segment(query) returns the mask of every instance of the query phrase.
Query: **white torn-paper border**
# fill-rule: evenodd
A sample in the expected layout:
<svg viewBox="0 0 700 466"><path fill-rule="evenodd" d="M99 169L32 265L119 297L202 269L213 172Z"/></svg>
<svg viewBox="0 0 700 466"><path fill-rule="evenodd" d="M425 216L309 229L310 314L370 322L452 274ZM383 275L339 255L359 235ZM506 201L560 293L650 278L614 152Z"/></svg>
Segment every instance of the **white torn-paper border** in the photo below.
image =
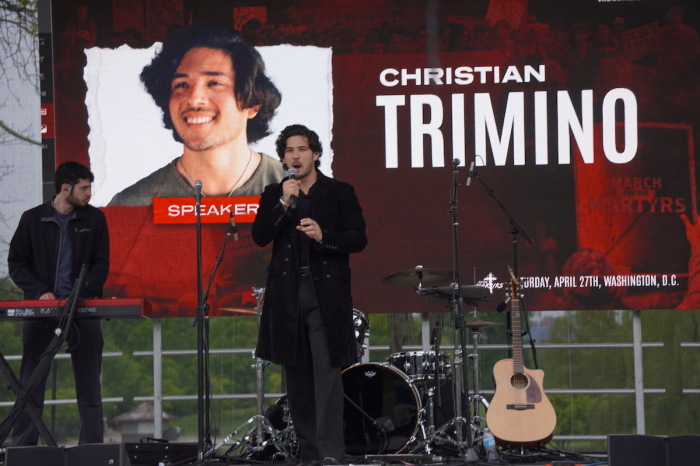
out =
<svg viewBox="0 0 700 466"><path fill-rule="evenodd" d="M157 43L148 49L132 49L127 46L111 49L92 48L85 51L88 59L83 75L87 86L86 106L88 110L90 166L95 176L91 204L98 207L105 206L115 194L167 164L182 153L182 145L173 139L171 131L163 128L161 112L139 81L139 75L162 45ZM333 116L332 99L332 49L309 46L280 45L257 48L265 63L267 74L282 94L282 102L271 124L273 134L250 146L254 149L276 158L274 142L280 131L289 124L303 124L318 133L324 148L320 169L328 176L332 176L331 166L333 157L331 148Z"/></svg>

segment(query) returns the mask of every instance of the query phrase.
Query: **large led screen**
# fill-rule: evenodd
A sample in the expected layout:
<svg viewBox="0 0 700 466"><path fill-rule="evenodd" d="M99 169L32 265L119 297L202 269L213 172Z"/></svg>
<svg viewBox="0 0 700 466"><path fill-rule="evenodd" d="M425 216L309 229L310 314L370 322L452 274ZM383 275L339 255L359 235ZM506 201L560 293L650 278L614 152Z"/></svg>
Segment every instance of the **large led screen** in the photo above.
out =
<svg viewBox="0 0 700 466"><path fill-rule="evenodd" d="M143 205L109 205L116 194L178 158L184 149L163 126L163 114L138 78L168 37L191 24L209 23L235 32L260 52L268 75L283 97L271 124L272 134L249 147L278 164L273 142L280 130L290 123L303 123L318 132L324 145L321 171L355 186L367 223L368 247L352 259L354 306L365 313L444 312L447 302L430 303L410 287L386 285L383 277L419 266L453 270L458 263L462 285L484 285L491 299L479 307L487 312L503 301L509 266L517 265L528 310L635 309L697 307L700 303L700 253L694 140L700 117L700 8L694 1L647 1L537 0L312 2L308 1L218 2L174 0L113 0L109 2L53 2L53 102L56 164L73 159L90 165L96 176L93 203L105 210L111 231L112 263L105 296L148 298L159 316L192 316L197 298L196 242L192 195L150 199ZM243 197L217 197L205 206L202 239L205 280L219 257L231 211L239 227L239 240L229 241L210 292L211 315L229 315L256 307L252 287L265 287L267 249L253 243L250 231L258 194ZM458 226L448 212L457 207Z"/></svg>

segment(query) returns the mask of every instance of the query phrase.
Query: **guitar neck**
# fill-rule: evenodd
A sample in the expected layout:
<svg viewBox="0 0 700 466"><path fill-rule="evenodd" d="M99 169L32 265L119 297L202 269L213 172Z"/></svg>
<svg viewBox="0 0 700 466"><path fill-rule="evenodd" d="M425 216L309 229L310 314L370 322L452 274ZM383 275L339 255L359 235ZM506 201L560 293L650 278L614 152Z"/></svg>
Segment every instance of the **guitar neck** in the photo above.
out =
<svg viewBox="0 0 700 466"><path fill-rule="evenodd" d="M517 374L523 374L524 372L523 350L521 324L519 303L519 299L512 299L511 304L511 312L512 342L513 364L513 371Z"/></svg>

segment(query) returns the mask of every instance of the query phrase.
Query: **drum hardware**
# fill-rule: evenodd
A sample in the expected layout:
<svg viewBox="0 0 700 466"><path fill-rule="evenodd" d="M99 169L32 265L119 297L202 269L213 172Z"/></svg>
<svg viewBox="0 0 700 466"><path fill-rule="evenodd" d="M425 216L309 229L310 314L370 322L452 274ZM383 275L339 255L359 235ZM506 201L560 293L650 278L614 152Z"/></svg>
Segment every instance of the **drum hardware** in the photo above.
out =
<svg viewBox="0 0 700 466"><path fill-rule="evenodd" d="M391 274L383 278L383 282L390 285L413 286L418 294L425 294L440 299L448 299L455 333L455 356L460 349L462 354L466 354L466 342L464 314L464 304L477 306L480 301L485 301L487 297L484 287L465 287L461 285L459 239L459 228L457 190L460 185L458 178L460 159L454 159L451 184L452 190L449 213L451 217L453 253L453 270L429 269L419 266L414 269ZM462 361L456 357L453 365L455 374L455 417L442 426L431 436L427 436L411 451L432 449L431 442L442 445L449 444L455 447L467 465L476 465L479 459L473 444L470 409L469 386L467 370L461 370ZM423 286L432 287L443 283L451 278L454 282L448 287L423 288ZM454 427L455 439L451 439L447 432L450 427ZM463 407L467 412L466 416L462 416ZM439 377L434 380L439 385Z"/></svg>
<svg viewBox="0 0 700 466"><path fill-rule="evenodd" d="M296 453L293 447L296 443L294 433L291 425L280 429L275 428L265 415L264 400L264 371L269 362L255 356L253 351L254 363L250 366L256 370L256 385L257 413L219 442L212 448L212 452L224 445L241 432L248 431L240 440L235 441L226 453L227 457L236 454L242 457L251 458L269 456L276 459L282 459L293 458ZM265 289L253 287L253 295L256 299L257 323L259 328ZM250 312L243 312L239 309L232 309L235 315L250 315Z"/></svg>
<svg viewBox="0 0 700 466"><path fill-rule="evenodd" d="M357 309L353 309L353 324L357 350L357 363L361 362L362 358L367 350L368 346L365 342L370 336L370 325L368 320L364 313L363 313Z"/></svg>
<svg viewBox="0 0 700 466"><path fill-rule="evenodd" d="M388 285L414 287L424 285L431 286L446 282L452 278L453 272L445 269L429 268L424 268L421 264L412 269L396 272L383 277L382 282Z"/></svg>
<svg viewBox="0 0 700 466"><path fill-rule="evenodd" d="M351 404L358 411L380 432L381 432L386 439L386 435L394 431L396 427L391 419L387 417L383 416L376 419L372 417L354 401L346 395L344 395L344 400Z"/></svg>
<svg viewBox="0 0 700 466"><path fill-rule="evenodd" d="M257 430L252 430L239 441L235 442L225 454L231 456L238 450L242 450L240 456L249 459L269 461L294 459L299 457L298 444L287 402L287 395L280 398L266 410L262 418L255 416L228 437L234 436L253 421L259 421L264 425L263 437L258 436Z"/></svg>
<svg viewBox="0 0 700 466"><path fill-rule="evenodd" d="M387 362L402 371L410 378L415 381L419 381L435 378L436 369L439 369L438 378L444 380L449 374L450 367L449 360L449 354L444 352L436 354L436 351L415 351L413 352L407 352L395 353L387 357Z"/></svg>
<svg viewBox="0 0 700 466"><path fill-rule="evenodd" d="M472 334L472 353L466 356L472 360L473 376L473 393L469 398L472 405L472 425L476 425L478 429L477 433L482 434L481 423L485 421L485 418L480 416L480 406L483 406L486 411L489 407L489 403L480 393L480 379L479 356L479 344L480 332L482 328L494 327L502 325L502 323L487 321L482 321L476 317L465 323L465 327L470 329Z"/></svg>
<svg viewBox="0 0 700 466"><path fill-rule="evenodd" d="M264 411L264 369L270 362L255 357L254 353L255 362L250 366L256 370L257 380L257 407L258 413L217 444L213 449L217 449L255 423L255 428L249 430L241 439L233 443L226 453L227 456L237 455L244 458L271 461L298 458L298 444L287 402L286 395L281 398L272 406ZM370 325L366 315L357 309L353 309L353 323L358 354L358 361L362 357L367 346L364 342L369 336ZM393 421L387 417L371 418L365 411L346 396L348 402L354 404L359 411L370 419L378 432L382 433L385 437L394 430ZM256 298L256 309L261 311L264 298L265 288L253 288L253 294ZM249 313L239 313L239 309L231 309L230 312L237 312L233 315L249 315ZM258 328L260 324L260 313L258 313ZM281 409L282 415L278 414Z"/></svg>
<svg viewBox="0 0 700 466"><path fill-rule="evenodd" d="M451 300L457 289L454 283L448 286L439 287L435 286L425 287L416 286L415 293L427 296L426 303L444 305L444 300ZM486 287L475 285L464 285L460 287L461 291L461 296L464 300L466 305L477 305L477 302L483 302L488 301L489 296L486 292Z"/></svg>
<svg viewBox="0 0 700 466"><path fill-rule="evenodd" d="M461 411L461 399L459 395L459 384L462 362L459 351L457 351L454 363L451 367L454 369L454 382L449 382L453 389L454 411L457 415L438 427L436 425L436 413L440 407L440 401L435 399L439 396L440 391L434 385L425 391L426 395L425 407L423 411L427 420L427 425L421 420L422 439L411 449L410 453L424 452L428 454L440 454L453 456L463 450L465 444L459 433L468 424L467 419L459 415ZM478 426L470 425L472 432L477 430Z"/></svg>
<svg viewBox="0 0 700 466"><path fill-rule="evenodd" d="M414 383L408 376L398 369L386 363L365 363L352 366L342 371L341 376L343 381L346 403L344 410L344 434L347 454L362 456L369 454L394 454L402 452L416 439L422 415L420 396Z"/></svg>

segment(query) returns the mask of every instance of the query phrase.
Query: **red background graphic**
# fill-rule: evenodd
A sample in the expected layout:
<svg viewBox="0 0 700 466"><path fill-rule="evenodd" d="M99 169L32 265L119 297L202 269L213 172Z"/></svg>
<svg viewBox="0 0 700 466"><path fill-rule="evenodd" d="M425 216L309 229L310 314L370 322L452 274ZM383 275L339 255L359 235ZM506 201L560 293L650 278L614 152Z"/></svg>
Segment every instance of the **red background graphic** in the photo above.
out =
<svg viewBox="0 0 700 466"><path fill-rule="evenodd" d="M259 29L243 28L241 35L256 46L283 43L332 47L333 119L333 147L333 176L354 185L365 214L369 244L365 251L352 257L354 306L366 313L445 311L441 305L428 305L410 289L384 285L383 276L417 266L453 269L452 220L448 214L453 186L453 124L464 126L467 165L478 155L477 176L467 188L467 166L459 167L458 209L461 283L474 284L492 273L500 283L507 281L507 267L514 262L512 225L487 190L491 191L534 241L518 236L520 276L539 278L523 284L528 310L676 308L688 293L691 251L681 215L696 212L695 138L700 116L700 53L685 39L664 39L668 8L675 3L685 6L684 23L697 32L700 7L691 2L612 2L532 0L518 25L502 25L498 11L488 10L489 2L442 2L433 14L425 2L411 1L400 7L385 1L370 1L351 7L332 2L309 9L305 17L289 2L267 2L267 22ZM106 207L112 242L112 265L106 296L143 297L154 303L154 316L184 316L194 314L196 295L195 231L193 225L153 225L153 207ZM62 14L54 15L56 163L73 159L89 165L88 129L81 55L68 65L66 43L59 38L69 19ZM240 241L229 243L211 293L212 316L256 306L251 287L265 286L267 252L253 244L249 225L239 221ZM487 153L475 154L474 93L489 94L500 136L510 99L523 92L525 164L515 165L512 136L506 164L497 167L487 138ZM545 81L494 83L491 76L482 84L477 73L471 85L410 83L388 87L379 82L382 70L455 69L459 67L498 66L502 74L512 64L521 72L526 65L546 67ZM612 163L603 152L603 97L614 88L630 89L637 100L638 151L630 163ZM571 136L571 163L559 164L557 91L565 90L581 116L581 90L593 90L593 163L584 163L575 137ZM411 167L411 95L435 95L442 103L442 115L423 107L422 123L442 117L440 128L444 143L444 167L433 167L432 137L422 136L424 167ZM386 168L385 108L377 104L377 96L405 95L405 105L398 107L398 168ZM228 225L203 225L204 272L206 281L219 253ZM233 28L233 11L216 12L213 8L184 1L181 21L206 21ZM588 22L596 54L578 62L572 47L572 25ZM617 35L618 42L602 43L601 24L612 31L614 18L625 18L627 31L638 28L645 33ZM121 29L108 6L88 1L94 20L107 29ZM627 143L622 126L623 104L615 104L616 122L606 121L620 152ZM547 128L535 126L535 92L547 92ZM536 136L547 129L548 164L535 164ZM144 36L137 48L165 38L167 25L160 24ZM464 94L464 118L453 120L452 94ZM494 289L489 302L480 309L490 311L504 298L503 289ZM639 285L611 283L612 277L643 276ZM98 37L98 46L116 46L115 32ZM569 287L568 276L581 286ZM151 14L147 22L159 21Z"/></svg>

